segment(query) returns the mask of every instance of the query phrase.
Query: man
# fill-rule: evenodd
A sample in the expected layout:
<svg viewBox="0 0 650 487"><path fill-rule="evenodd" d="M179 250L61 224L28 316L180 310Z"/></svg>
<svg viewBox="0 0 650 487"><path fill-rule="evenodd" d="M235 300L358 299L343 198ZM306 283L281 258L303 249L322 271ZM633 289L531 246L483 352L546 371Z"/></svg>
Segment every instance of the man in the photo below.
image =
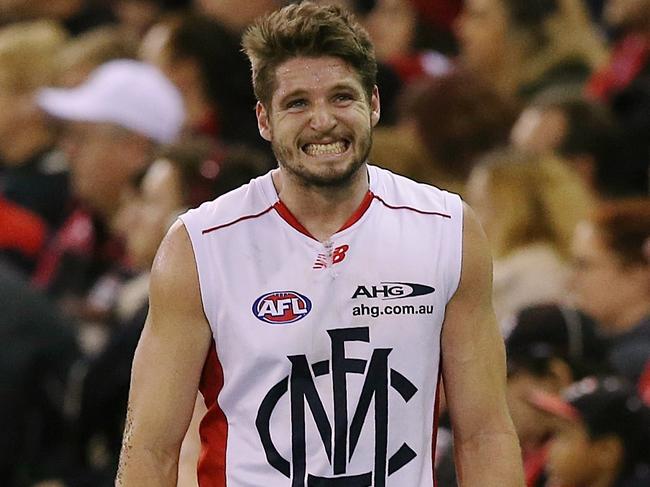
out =
<svg viewBox="0 0 650 487"><path fill-rule="evenodd" d="M151 161L157 147L174 141L182 129L185 113L181 95L172 83L155 67L134 60L120 59L105 63L92 72L84 83L74 88L48 88L39 92L37 102L41 109L52 117L64 122L65 130L64 144L70 163L70 177L72 190L79 204L62 226L39 261L35 274L35 282L65 304L69 312L84 317L85 298L91 293L98 298L92 308L103 311L108 308L104 298L113 287L104 277L121 256L120 247L110 233L110 225L115 216L123 192Z"/></svg>
<svg viewBox="0 0 650 487"><path fill-rule="evenodd" d="M29 286L29 282L7 262L0 257L0 336L4 344L12 344L3 349L0 365L0 427L3 433L0 438L0 473L4 484L13 486L34 485L38 481L59 473L68 465L70 455L68 427L69 423L65 408L67 384L74 366L80 355L72 324L59 313L52 303Z"/></svg>
<svg viewBox="0 0 650 487"><path fill-rule="evenodd" d="M634 140L633 132L626 129L608 107L596 101L587 99L582 93L567 92L566 87L560 86L543 91L523 110L511 132L511 142L519 148L536 152L554 152L561 156L581 177L596 197L605 198L640 195L646 195L648 191L646 150Z"/></svg>
<svg viewBox="0 0 650 487"><path fill-rule="evenodd" d="M57 230L66 217L69 193L67 172L60 153L55 148L56 133L34 103L34 94L42 87L53 81L59 69L53 60L55 53L65 45L67 35L61 26L53 22L41 21L13 23L0 28L0 63L2 70L0 81L0 193L3 217L13 220L14 226L10 231L7 222L0 225L2 235L15 242L24 239L38 229L39 237L28 246L21 244L18 248L2 245L1 253L27 273L33 270L38 253L48 235ZM12 208L5 216L5 208Z"/></svg>
<svg viewBox="0 0 650 487"><path fill-rule="evenodd" d="M334 6L318 7L308 2L286 7L256 22L242 41L252 63L259 133L270 142L281 167L239 189L182 216L163 241L152 270L149 316L135 355L130 402L117 481L119 485L175 485L179 447L191 416L199 384L209 409L201 424L203 450L197 470L200 486L320 485L373 486L432 486L442 351L447 399L454 424L461 484L473 486L523 486L518 443L506 408L503 347L490 304L490 264L486 242L474 215L456 196L412 182L366 163L373 128L381 114L375 81L376 63L368 36L352 18Z"/></svg>
<svg viewBox="0 0 650 487"><path fill-rule="evenodd" d="M550 485L596 486L609 487L639 487L650 485L650 472L648 468L649 455L647 445L650 438L650 428L648 421L650 410L644 406L631 384L619 376L607 375L603 376L588 376L566 388L560 396L540 389L531 391L527 400L532 406L547 416L546 420L554 424L552 437L549 442L547 471Z"/></svg>

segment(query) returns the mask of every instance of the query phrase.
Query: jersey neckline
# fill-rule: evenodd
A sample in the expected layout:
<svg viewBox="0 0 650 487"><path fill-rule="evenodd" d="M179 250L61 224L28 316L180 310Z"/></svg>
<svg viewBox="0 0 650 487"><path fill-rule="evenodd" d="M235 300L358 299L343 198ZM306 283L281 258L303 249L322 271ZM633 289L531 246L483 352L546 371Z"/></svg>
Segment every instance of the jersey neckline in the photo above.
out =
<svg viewBox="0 0 650 487"><path fill-rule="evenodd" d="M279 197L272 178L273 170L267 174L262 186L262 190L265 195L270 201L270 205L284 221L297 231L315 241L320 243L300 222ZM371 167L367 165L367 170L369 182L369 188L360 204L352 214L336 232L332 236L337 235L351 227L361 219L370 207L375 197L375 195L372 190L374 179Z"/></svg>

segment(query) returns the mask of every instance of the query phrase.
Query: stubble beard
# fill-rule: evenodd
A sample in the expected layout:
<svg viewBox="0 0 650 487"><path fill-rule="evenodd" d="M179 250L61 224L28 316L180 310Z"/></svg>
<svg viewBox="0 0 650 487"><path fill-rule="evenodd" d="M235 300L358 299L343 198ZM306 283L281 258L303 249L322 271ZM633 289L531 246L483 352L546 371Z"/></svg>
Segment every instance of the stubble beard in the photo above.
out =
<svg viewBox="0 0 650 487"><path fill-rule="evenodd" d="M345 169L340 173L326 170L322 173L316 173L311 171L302 164L288 163L286 161L296 159L287 148L272 140L271 146L277 161L282 170L290 174L305 187L312 187L324 189L329 188L335 189L344 187L350 183L355 175L368 159L372 144L372 134L370 128L358 140L360 141L359 156L351 161ZM297 150L305 157L309 157L299 149Z"/></svg>

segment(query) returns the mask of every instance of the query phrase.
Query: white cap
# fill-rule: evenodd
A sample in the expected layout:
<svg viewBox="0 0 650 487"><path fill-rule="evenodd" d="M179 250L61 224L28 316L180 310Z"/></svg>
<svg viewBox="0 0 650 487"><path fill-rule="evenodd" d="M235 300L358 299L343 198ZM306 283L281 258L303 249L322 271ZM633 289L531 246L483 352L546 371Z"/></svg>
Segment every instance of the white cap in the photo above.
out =
<svg viewBox="0 0 650 487"><path fill-rule="evenodd" d="M85 122L112 123L143 135L160 143L171 143L179 134L185 118L185 112L181 95L177 88L154 66L134 60L121 59L107 62L93 71L85 82L77 87L69 89L48 88L40 90L37 96L37 104L51 116L65 120Z"/></svg>

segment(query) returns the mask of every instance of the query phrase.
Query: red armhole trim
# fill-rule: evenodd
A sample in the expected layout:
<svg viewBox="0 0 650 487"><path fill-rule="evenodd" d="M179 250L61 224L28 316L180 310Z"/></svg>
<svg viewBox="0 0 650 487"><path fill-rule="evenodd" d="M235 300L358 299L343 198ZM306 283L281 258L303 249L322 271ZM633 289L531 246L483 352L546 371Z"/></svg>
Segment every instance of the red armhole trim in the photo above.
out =
<svg viewBox="0 0 650 487"><path fill-rule="evenodd" d="M399 210L403 209L412 211L420 214L429 215L434 215L442 217L452 219L451 215L438 212L434 212L421 210L411 207L407 206L394 206L387 203L380 197L376 195L372 196L379 201L385 206L391 209Z"/></svg>
<svg viewBox="0 0 650 487"><path fill-rule="evenodd" d="M222 229L240 222L245 220L252 219L259 217L267 213L272 210L275 206L271 206L263 211L256 214L243 216L233 221L223 224L212 227L202 230L203 235L217 230Z"/></svg>
<svg viewBox="0 0 650 487"><path fill-rule="evenodd" d="M441 376L442 372L441 361L440 359L438 377L436 389L436 394L434 410L434 420L433 424L432 445L432 461L433 475L434 487L437 487L437 482L435 468L436 456L437 438L439 422L440 397L441 393L440 389L441 383Z"/></svg>
<svg viewBox="0 0 650 487"><path fill-rule="evenodd" d="M216 353L215 343L213 339L203 369L199 389L203 396L207 411L200 423L199 429L201 441L201 450L197 466L197 478L199 487L226 487L226 454L228 430L228 424L226 418L217 401L218 395L223 386L223 370Z"/></svg>

